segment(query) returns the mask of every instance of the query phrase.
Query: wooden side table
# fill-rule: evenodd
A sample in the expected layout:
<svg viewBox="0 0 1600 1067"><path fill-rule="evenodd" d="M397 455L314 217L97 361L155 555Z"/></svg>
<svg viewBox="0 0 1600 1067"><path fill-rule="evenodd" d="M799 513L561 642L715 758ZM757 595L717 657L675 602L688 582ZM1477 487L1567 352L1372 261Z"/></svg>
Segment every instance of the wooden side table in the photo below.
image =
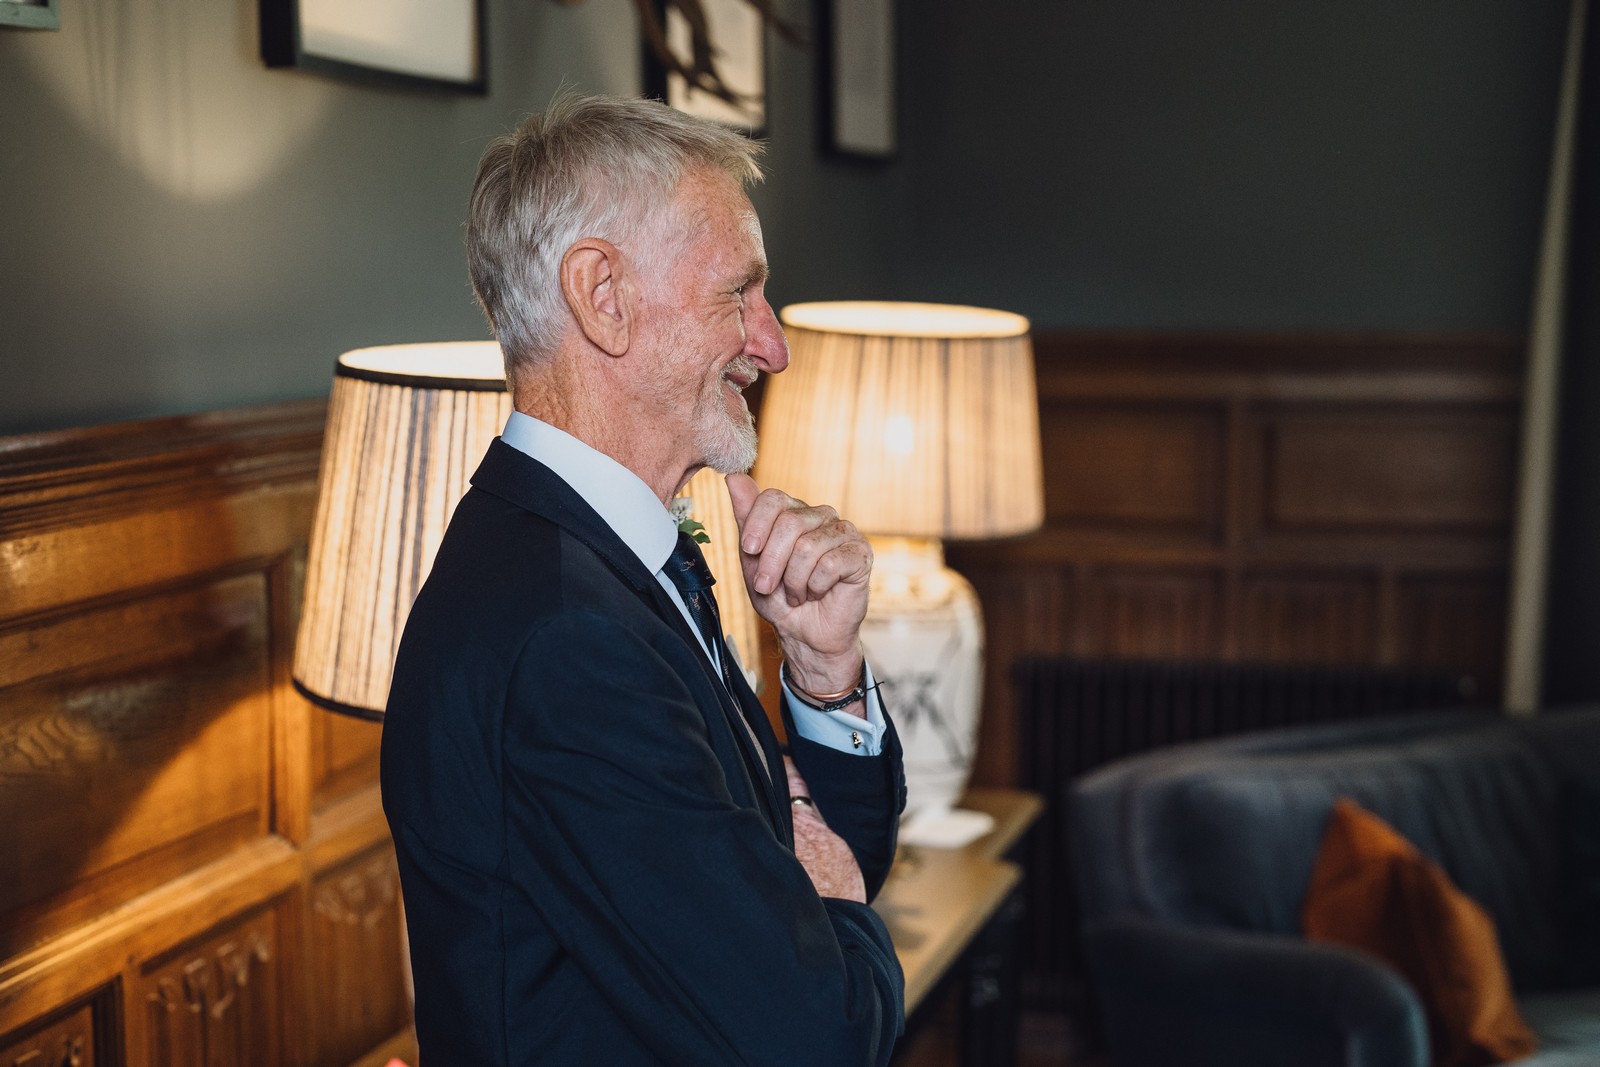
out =
<svg viewBox="0 0 1600 1067"><path fill-rule="evenodd" d="M1010 857L1043 809L1036 794L1006 789L972 789L961 806L988 813L996 819L993 831L955 851L903 845L889 878L873 906L890 931L906 977L907 1045L944 998L931 995L936 991L959 986L961 999L960 1063L965 1067L1009 1067L1016 1060L1018 991L1016 939L1022 911L1021 869Z"/></svg>

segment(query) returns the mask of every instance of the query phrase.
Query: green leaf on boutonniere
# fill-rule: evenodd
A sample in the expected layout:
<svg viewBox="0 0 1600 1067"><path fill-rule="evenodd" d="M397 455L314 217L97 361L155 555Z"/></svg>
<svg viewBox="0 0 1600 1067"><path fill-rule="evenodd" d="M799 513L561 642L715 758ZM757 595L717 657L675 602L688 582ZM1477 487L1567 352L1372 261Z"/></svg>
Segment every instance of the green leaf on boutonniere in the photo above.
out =
<svg viewBox="0 0 1600 1067"><path fill-rule="evenodd" d="M706 532L703 524L686 516L678 520L678 528L680 532L688 534L697 544L709 544L710 538Z"/></svg>

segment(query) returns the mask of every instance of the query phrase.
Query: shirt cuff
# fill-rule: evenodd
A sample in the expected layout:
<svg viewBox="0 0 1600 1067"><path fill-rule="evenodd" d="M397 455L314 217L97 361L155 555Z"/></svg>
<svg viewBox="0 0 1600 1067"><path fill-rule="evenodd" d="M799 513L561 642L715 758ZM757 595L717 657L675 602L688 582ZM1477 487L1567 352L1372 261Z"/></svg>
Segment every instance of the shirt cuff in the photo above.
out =
<svg viewBox="0 0 1600 1067"><path fill-rule="evenodd" d="M865 701L866 719L845 711L823 712L805 704L792 693L785 680L782 684L783 696L797 733L811 742L854 755L875 756L880 755L885 719L876 681L870 667L864 668L867 691Z"/></svg>

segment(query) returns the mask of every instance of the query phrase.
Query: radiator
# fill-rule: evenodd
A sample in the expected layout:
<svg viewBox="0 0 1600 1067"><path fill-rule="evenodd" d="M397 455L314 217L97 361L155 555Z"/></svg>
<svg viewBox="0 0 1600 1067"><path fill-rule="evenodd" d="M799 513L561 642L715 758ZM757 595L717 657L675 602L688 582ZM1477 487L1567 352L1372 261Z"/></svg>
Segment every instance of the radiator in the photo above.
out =
<svg viewBox="0 0 1600 1067"><path fill-rule="evenodd" d="M1014 669L1022 784L1045 798L1045 812L1030 839L1026 887L1028 936L1023 937L1024 994L1031 1006L1079 1011L1084 996L1077 959L1077 914L1061 807L1072 779L1118 758L1175 743L1263 729L1471 704L1472 680L1457 673L1422 669L1272 665L1238 663L1117 661L1038 657L1021 660Z"/></svg>

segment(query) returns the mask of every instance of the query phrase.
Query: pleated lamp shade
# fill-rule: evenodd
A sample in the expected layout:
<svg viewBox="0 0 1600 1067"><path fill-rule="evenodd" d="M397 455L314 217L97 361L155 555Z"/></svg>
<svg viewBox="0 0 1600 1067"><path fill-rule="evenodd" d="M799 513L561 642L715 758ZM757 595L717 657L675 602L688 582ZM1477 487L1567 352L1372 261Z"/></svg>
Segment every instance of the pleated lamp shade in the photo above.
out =
<svg viewBox="0 0 1600 1067"><path fill-rule="evenodd" d="M511 411L499 346L492 341L366 347L343 354L337 361L323 445L318 501L309 546L306 586L293 667L295 689L327 710L381 721L399 642L409 609L428 574L454 508L469 486L469 479ZM719 477L703 471L690 484L698 515L713 540L706 555L719 584L719 606L748 666L752 667L756 620L744 588L737 557L737 530ZM719 544L734 553L730 564L718 553Z"/></svg>
<svg viewBox="0 0 1600 1067"><path fill-rule="evenodd" d="M297 690L321 707L365 718L382 719L395 655L408 611L430 568L447 524L489 442L500 432L510 408L499 347L493 341L389 346L348 351L337 360L323 447L318 499L308 556L306 589L292 671Z"/></svg>
<svg viewBox="0 0 1600 1067"><path fill-rule="evenodd" d="M754 611L744 582L739 550L739 533L723 475L705 467L692 478L680 495L693 501L692 517L703 524L710 541L699 546L716 581L715 593L726 638L733 647L751 685L759 693L763 689L760 659L759 628L764 625Z"/></svg>
<svg viewBox="0 0 1600 1067"><path fill-rule="evenodd" d="M807 501L828 502L867 534L982 540L1024 534L1043 524L1043 500L1036 388L1027 319L1007 312L950 305L872 302L792 304L781 312L791 350L791 367L766 383L757 479Z"/></svg>

